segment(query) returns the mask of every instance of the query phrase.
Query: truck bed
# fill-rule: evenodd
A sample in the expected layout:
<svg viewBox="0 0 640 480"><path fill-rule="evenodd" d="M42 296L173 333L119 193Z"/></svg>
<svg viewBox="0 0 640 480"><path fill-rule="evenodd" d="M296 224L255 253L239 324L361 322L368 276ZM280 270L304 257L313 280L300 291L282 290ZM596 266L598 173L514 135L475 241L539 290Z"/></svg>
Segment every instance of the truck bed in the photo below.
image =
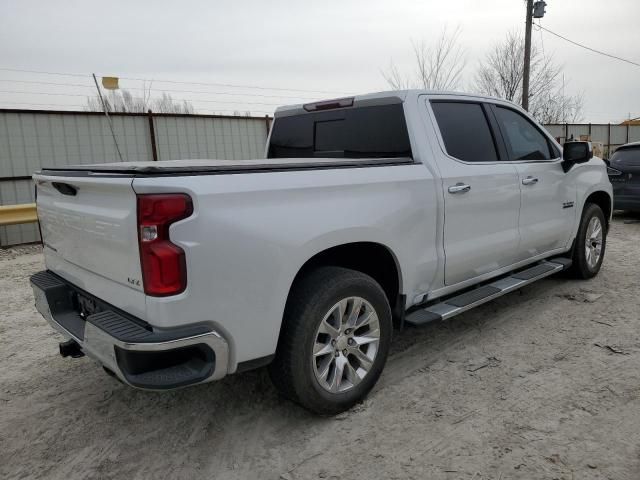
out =
<svg viewBox="0 0 640 480"><path fill-rule="evenodd" d="M203 175L268 172L294 170L303 170L370 167L377 166L388 166L414 164L414 160L408 157L395 157L391 158L289 158L238 160L218 160L214 159L198 160L176 160L136 162L121 162L85 165L75 165L60 167L44 167L42 173L46 175L66 176L73 172L73 176L81 176L84 171L87 176L93 174L141 177L183 175Z"/></svg>

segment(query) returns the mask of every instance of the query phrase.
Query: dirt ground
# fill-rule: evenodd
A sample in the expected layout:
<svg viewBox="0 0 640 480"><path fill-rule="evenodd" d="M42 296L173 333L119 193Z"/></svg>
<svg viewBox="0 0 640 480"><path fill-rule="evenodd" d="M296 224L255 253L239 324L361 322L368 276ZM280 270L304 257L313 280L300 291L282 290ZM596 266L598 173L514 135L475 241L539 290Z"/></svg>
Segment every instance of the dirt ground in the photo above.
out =
<svg viewBox="0 0 640 480"><path fill-rule="evenodd" d="M28 276L44 267L39 247L24 247L0 251L0 478L235 479L491 479L640 479L640 268L640 224L620 215L614 219L602 272L590 282L556 277L542 281L446 322L396 333L393 350L379 384L363 404L335 418L318 418L278 396L263 370L231 376L219 382L168 393L145 393L117 383L86 357L78 360L64 359L57 354L59 337L35 311Z"/></svg>

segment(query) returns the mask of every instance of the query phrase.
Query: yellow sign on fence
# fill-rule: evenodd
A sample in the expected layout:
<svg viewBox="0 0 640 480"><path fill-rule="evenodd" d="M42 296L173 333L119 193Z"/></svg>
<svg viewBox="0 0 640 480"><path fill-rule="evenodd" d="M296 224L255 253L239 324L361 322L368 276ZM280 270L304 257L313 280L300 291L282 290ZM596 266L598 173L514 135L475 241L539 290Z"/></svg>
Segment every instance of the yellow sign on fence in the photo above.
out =
<svg viewBox="0 0 640 480"><path fill-rule="evenodd" d="M119 87L119 78L117 77L102 77L102 84L105 89L110 90L117 90Z"/></svg>

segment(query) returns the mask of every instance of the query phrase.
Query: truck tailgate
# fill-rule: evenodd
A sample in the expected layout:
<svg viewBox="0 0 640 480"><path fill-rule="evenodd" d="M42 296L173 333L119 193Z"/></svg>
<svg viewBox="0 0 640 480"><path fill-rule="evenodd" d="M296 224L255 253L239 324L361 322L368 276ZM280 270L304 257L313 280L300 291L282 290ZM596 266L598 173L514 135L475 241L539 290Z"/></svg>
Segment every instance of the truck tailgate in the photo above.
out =
<svg viewBox="0 0 640 480"><path fill-rule="evenodd" d="M118 305L128 306L136 314L144 313L145 304L138 244L136 195L132 187L132 177L86 177L47 175L35 174L34 178L37 188L37 209L41 229L47 268L71 282L108 302L116 300Z"/></svg>

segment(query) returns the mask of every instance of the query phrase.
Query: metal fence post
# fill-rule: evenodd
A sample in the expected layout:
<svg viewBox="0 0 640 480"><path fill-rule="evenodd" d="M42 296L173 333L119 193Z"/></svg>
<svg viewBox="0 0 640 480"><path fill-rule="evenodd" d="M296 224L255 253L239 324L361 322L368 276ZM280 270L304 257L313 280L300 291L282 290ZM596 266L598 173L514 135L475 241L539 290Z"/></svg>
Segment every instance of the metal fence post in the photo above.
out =
<svg viewBox="0 0 640 480"><path fill-rule="evenodd" d="M629 143L630 137L630 131L629 133L630 127L630 123L627 123L626 126L626 143Z"/></svg>
<svg viewBox="0 0 640 480"><path fill-rule="evenodd" d="M270 132L270 119L269 115L265 115L265 120L266 132L267 138Z"/></svg>
<svg viewBox="0 0 640 480"><path fill-rule="evenodd" d="M158 161L157 147L154 123L152 111L150 108L148 111L149 132L150 136L150 140L152 152L152 161Z"/></svg>

